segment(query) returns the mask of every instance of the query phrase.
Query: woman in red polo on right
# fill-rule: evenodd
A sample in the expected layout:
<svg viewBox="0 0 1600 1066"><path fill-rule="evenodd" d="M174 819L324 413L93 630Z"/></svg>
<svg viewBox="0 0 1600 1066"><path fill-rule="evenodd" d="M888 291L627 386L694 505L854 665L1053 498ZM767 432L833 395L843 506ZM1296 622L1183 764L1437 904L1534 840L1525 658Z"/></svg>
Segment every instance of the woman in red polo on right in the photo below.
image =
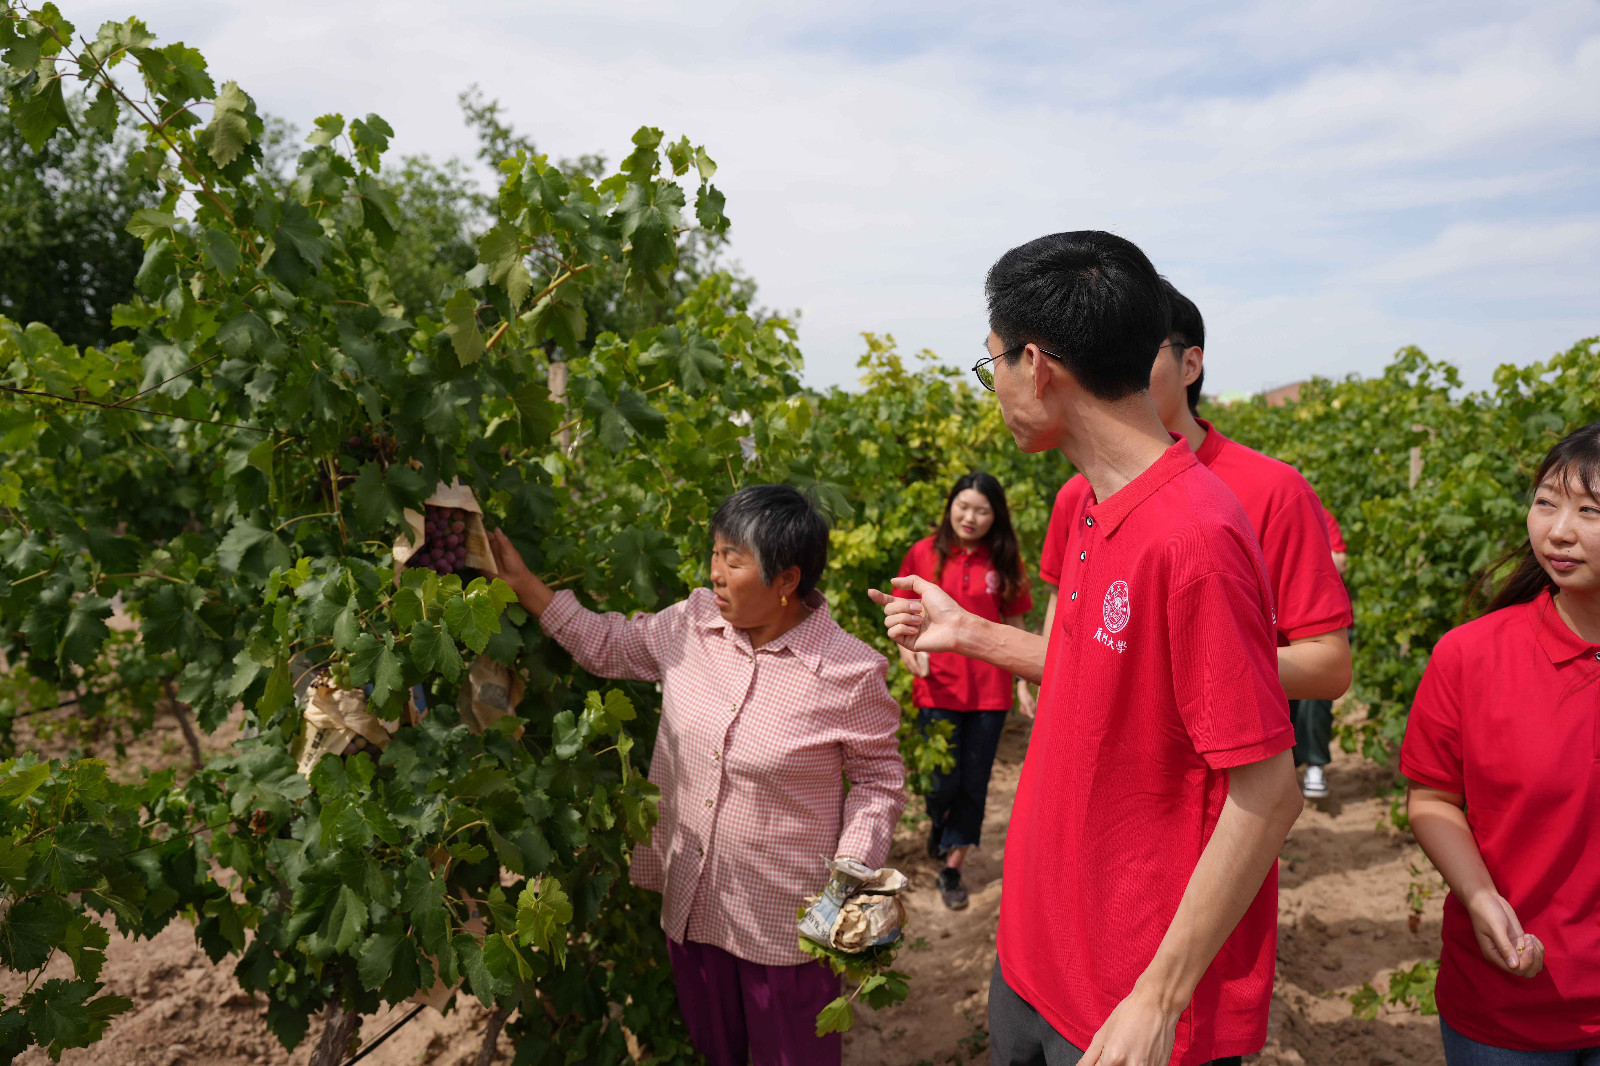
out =
<svg viewBox="0 0 1600 1066"><path fill-rule="evenodd" d="M1481 617L1447 633L1436 646L1416 695L1402 748L1401 771L1410 779L1408 812L1416 838L1448 883L1437 997L1448 1066L1600 1066L1600 421L1568 435L1549 452L1538 471L1520 559Z"/></svg>

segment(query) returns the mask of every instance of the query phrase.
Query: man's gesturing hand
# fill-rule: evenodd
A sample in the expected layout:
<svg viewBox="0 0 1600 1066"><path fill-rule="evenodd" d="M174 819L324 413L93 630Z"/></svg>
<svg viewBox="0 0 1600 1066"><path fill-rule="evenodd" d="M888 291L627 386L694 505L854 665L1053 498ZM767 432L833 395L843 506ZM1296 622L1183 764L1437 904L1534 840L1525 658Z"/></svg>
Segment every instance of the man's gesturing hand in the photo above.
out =
<svg viewBox="0 0 1600 1066"><path fill-rule="evenodd" d="M955 600L935 584L917 576L893 578L893 588L907 590L922 596L921 600L898 598L872 588L867 592L873 601L884 607L888 636L903 647L916 652L945 652L958 651L958 630L967 613Z"/></svg>
<svg viewBox="0 0 1600 1066"><path fill-rule="evenodd" d="M1154 997L1147 995L1137 986L1114 1010L1096 1034L1080 1062L1080 1066L1167 1066L1172 1056L1176 1028L1181 1012L1163 1009Z"/></svg>

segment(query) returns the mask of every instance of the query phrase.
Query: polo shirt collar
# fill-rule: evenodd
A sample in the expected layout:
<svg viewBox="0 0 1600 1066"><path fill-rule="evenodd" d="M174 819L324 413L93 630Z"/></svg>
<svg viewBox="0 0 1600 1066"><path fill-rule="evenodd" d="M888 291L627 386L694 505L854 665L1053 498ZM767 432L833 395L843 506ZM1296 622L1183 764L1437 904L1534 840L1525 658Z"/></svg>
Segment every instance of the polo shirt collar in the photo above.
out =
<svg viewBox="0 0 1600 1066"><path fill-rule="evenodd" d="M1224 448L1231 441L1218 431L1207 420L1196 417L1195 421L1206 431L1206 437L1199 448L1195 450L1196 459L1202 464L1209 467L1221 453Z"/></svg>
<svg viewBox="0 0 1600 1066"><path fill-rule="evenodd" d="M801 600L812 612L796 626L755 651L777 653L786 648L815 674L820 671L822 657L830 632L835 626L825 598L820 591L814 589ZM714 607L701 621L702 627L708 630L719 630L737 632L748 642L748 634L729 625Z"/></svg>
<svg viewBox="0 0 1600 1066"><path fill-rule="evenodd" d="M1600 653L1600 645L1592 644L1584 640L1571 630L1561 618L1555 607L1551 594L1547 588L1537 599L1529 602L1530 620L1534 628L1537 641L1552 663L1559 666L1581 657L1593 657Z"/></svg>
<svg viewBox="0 0 1600 1066"><path fill-rule="evenodd" d="M1197 459L1186 439L1172 434L1173 443L1154 463L1131 482L1102 502L1093 503L1087 509L1087 515L1100 525L1102 536L1110 537L1133 511L1173 478L1196 465Z"/></svg>

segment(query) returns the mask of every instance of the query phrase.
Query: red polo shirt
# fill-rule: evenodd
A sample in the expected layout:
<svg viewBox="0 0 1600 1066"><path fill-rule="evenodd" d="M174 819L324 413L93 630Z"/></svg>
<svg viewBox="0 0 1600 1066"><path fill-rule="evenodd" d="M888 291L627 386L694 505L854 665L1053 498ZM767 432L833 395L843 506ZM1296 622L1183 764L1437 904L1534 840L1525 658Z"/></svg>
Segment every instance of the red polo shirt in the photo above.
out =
<svg viewBox="0 0 1600 1066"><path fill-rule="evenodd" d="M999 950L1005 980L1067 1039L1083 1049L1153 959L1221 812L1229 786L1228 768L1264 760L1292 747L1293 733L1278 676L1271 613L1271 583L1250 525L1233 494L1179 440L1139 477L1103 502L1092 500L1074 519L1081 529L1065 568L1040 698L1005 847ZM1265 1040L1275 958L1277 867L1209 967L1178 1024L1173 1064L1188 1066L1260 1050Z"/></svg>
<svg viewBox="0 0 1600 1066"><path fill-rule="evenodd" d="M1239 501L1258 539L1272 580L1278 646L1286 646L1290 641L1349 627L1353 620L1349 596L1332 560L1326 514L1314 490L1296 468L1232 441L1203 420L1198 420L1208 435L1194 456L1225 483ZM1067 544L1076 527L1071 518L1081 511L1090 494L1087 482L1077 474L1058 492L1041 557L1040 576L1047 583L1059 585L1064 558L1080 549Z"/></svg>
<svg viewBox="0 0 1600 1066"><path fill-rule="evenodd" d="M1026 613L1034 606L1025 572L1022 587L1007 601L1001 601L999 574L993 569L987 548L981 545L969 550L958 548L947 559L940 575L934 536L917 542L906 555L898 576L918 575L937 584L967 611L994 622ZM929 678L915 678L913 686L913 701L916 707L969 711L1008 710L1012 704L1013 676L998 667L954 653L929 653ZM917 598L907 591L895 591L900 598Z"/></svg>
<svg viewBox="0 0 1600 1066"><path fill-rule="evenodd" d="M1336 518L1331 511L1324 507L1324 514L1326 519L1327 533L1332 552L1343 553L1347 552L1347 546L1342 537L1342 531Z"/></svg>
<svg viewBox="0 0 1600 1066"><path fill-rule="evenodd" d="M1538 937L1546 949L1544 970L1531 980L1509 975L1483 958L1464 904L1453 894L1446 897L1437 1001L1442 1016L1455 1029L1480 1043L1523 1050L1566 1050L1600 1046L1600 645L1583 641L1561 620L1547 591L1533 602L1502 609L1452 630L1435 647L1412 706L1401 751L1401 771L1419 785L1465 796L1470 829L1498 892L1510 903L1525 931Z"/></svg>

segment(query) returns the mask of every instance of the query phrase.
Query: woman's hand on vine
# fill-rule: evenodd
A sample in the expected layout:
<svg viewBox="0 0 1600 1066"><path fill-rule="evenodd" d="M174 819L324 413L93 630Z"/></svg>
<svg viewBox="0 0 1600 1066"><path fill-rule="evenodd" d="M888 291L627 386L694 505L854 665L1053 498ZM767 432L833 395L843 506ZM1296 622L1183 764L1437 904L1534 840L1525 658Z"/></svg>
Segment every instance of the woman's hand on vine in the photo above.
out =
<svg viewBox="0 0 1600 1066"><path fill-rule="evenodd" d="M532 614L539 617L549 605L554 593L543 581L531 572L520 554L503 531L494 530L488 532L489 543L499 572L497 576L508 584L517 595L519 603Z"/></svg>

